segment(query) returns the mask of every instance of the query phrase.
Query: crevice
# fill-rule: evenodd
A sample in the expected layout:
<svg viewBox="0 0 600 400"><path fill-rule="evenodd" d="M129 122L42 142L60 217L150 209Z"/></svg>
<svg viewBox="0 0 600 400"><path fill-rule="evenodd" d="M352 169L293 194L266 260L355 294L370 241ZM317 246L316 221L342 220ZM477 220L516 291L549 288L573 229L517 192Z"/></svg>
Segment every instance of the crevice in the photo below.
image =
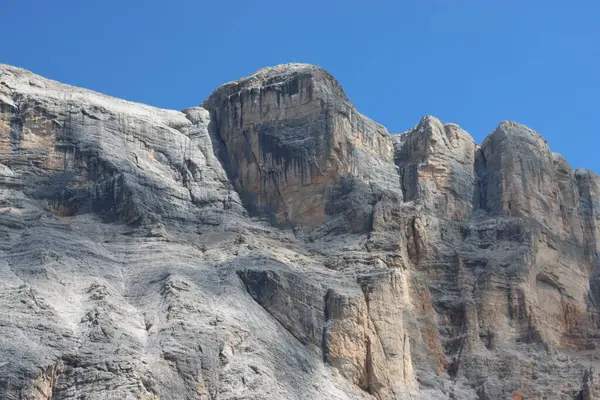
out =
<svg viewBox="0 0 600 400"><path fill-rule="evenodd" d="M9 129L12 151L15 152L20 149L20 143L23 138L23 133L24 127L28 113L28 107L26 103L18 102L17 104L17 108L10 121L10 125Z"/></svg>
<svg viewBox="0 0 600 400"><path fill-rule="evenodd" d="M365 345L366 346L365 365L365 384L363 389L368 393L377 397L377 392L378 394L385 385L378 381L374 369L374 363L372 346L374 345L371 335L367 333ZM381 363L387 363L390 355L386 352L386 348L380 344L380 333L377 326L371 317L370 300L369 295L371 291L369 287L369 281L357 281L361 289L366 309L366 316L370 326L372 327L372 334L381 347L381 351L383 352L383 360L377 360Z"/></svg>
<svg viewBox="0 0 600 400"><path fill-rule="evenodd" d="M462 327L463 333L462 331L458 339L458 354L452 357L452 361L447 368L448 374L453 381L456 382L461 362L466 340L466 313L463 305L463 316Z"/></svg>
<svg viewBox="0 0 600 400"><path fill-rule="evenodd" d="M407 191L405 181L405 170L406 169L398 167L399 171L400 184L402 196L403 201L407 202Z"/></svg>
<svg viewBox="0 0 600 400"><path fill-rule="evenodd" d="M475 155L474 174L476 186L475 187L473 202L473 209L476 210L480 209L484 210L489 211L489 206L487 203L487 189L486 176L487 162L484 151L481 149L477 149Z"/></svg>
<svg viewBox="0 0 600 400"><path fill-rule="evenodd" d="M371 339L368 335L365 342L366 349L365 362L365 380L363 390L372 395L376 393L372 386L373 374L374 376L373 365L372 352L371 345L372 347Z"/></svg>
<svg viewBox="0 0 600 400"><path fill-rule="evenodd" d="M330 310L329 306L333 292L333 289L328 289L324 297L324 311L323 309L324 317L324 325L322 334L322 338L321 349L323 357L323 362L329 362L330 358L329 345L330 337L331 317Z"/></svg>

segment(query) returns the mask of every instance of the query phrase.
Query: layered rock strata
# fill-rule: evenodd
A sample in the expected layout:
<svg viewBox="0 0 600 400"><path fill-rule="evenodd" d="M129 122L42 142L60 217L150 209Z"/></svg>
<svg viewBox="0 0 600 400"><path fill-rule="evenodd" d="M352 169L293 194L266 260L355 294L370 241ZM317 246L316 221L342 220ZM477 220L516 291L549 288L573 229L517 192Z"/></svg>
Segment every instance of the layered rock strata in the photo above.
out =
<svg viewBox="0 0 600 400"><path fill-rule="evenodd" d="M287 63L219 87L202 105L179 112L132 103L51 81L21 69L0 64L0 310L0 397L8 399L437 399L591 399L599 393L596 350L599 334L597 315L600 298L599 238L600 178L589 170L575 170L535 132L514 122L502 122L479 146L461 127L426 116L410 131L393 135L355 110L338 82L320 67Z"/></svg>

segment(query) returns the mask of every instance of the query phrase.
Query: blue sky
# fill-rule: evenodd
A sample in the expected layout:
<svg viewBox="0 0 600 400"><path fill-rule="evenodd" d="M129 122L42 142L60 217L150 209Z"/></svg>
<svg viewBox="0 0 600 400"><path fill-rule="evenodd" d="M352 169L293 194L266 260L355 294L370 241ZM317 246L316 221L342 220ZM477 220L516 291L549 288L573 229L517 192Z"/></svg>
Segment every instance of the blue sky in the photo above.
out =
<svg viewBox="0 0 600 400"><path fill-rule="evenodd" d="M341 82L349 96L361 112L386 126L390 132L401 132L415 125L423 115L430 114L462 126L480 143L502 120L516 120L543 134L553 150L562 153L574 167L586 167L600 173L600 98L600 1L503 1L481 0L345 1L323 0L286 1L264 0L247 1L219 0L105 0L97 2L76 0L0 0L0 24L3 34L0 62L27 68L46 77L128 99L167 108L180 109L200 103L217 85L248 75L265 66L294 61L312 63L326 68Z"/></svg>

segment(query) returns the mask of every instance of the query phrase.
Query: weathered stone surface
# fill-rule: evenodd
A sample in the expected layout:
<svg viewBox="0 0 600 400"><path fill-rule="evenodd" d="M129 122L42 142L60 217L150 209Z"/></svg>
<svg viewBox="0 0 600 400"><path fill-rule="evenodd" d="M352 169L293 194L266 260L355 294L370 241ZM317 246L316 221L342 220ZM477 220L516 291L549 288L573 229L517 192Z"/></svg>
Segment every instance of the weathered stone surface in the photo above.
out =
<svg viewBox="0 0 600 400"><path fill-rule="evenodd" d="M439 218L461 220L468 218L471 214L474 191L474 167L475 145L471 136L455 124L442 124L436 117L427 116L412 130L400 135L393 135L395 151L395 160L400 169L401 185L404 201L421 201L426 208L434 212Z"/></svg>
<svg viewBox="0 0 600 400"><path fill-rule="evenodd" d="M585 372L583 380L583 387L578 399L584 400L588 400L595 399L600 397L600 385L598 381L598 376L594 368L591 368Z"/></svg>
<svg viewBox="0 0 600 400"><path fill-rule="evenodd" d="M270 215L279 224L314 226L324 221L337 210L329 210L328 204L340 198L335 195L336 185L347 185L356 180L357 184L378 185L384 188L395 186L396 174L392 161L393 149L391 138L384 128L360 114L348 100L339 83L323 69L303 64L289 64L261 70L253 76L219 87L202 105L211 112L213 130L221 145L221 157L232 182L253 215ZM356 230L364 231L364 226L358 226Z"/></svg>
<svg viewBox="0 0 600 400"><path fill-rule="evenodd" d="M357 112L336 80L323 69L301 63L268 68L217 89L201 106L175 112L127 102L54 82L17 68L0 65L0 393L2 399L368 399L590 399L598 397L598 305L600 301L600 177L591 171L572 169L535 131L513 122L504 122L480 145L456 125L425 116L415 128L396 136Z"/></svg>

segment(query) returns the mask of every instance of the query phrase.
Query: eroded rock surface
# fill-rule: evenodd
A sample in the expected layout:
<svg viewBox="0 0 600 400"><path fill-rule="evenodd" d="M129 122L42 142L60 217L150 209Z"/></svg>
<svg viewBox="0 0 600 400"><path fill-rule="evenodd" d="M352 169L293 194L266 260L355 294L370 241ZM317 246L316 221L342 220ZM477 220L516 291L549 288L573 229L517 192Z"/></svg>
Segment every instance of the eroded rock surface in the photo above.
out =
<svg viewBox="0 0 600 400"><path fill-rule="evenodd" d="M428 116L404 134L393 135L355 110L338 82L321 68L300 63L267 68L217 89L201 106L178 111L156 109L57 83L18 68L0 65L0 375L0 398L15 399L592 399L598 397L598 305L600 301L599 229L600 177L589 170L575 170L535 132L514 122L504 122L479 146L462 128Z"/></svg>
<svg viewBox="0 0 600 400"><path fill-rule="evenodd" d="M360 114L348 100L339 83L324 70L310 65L292 64L263 69L253 76L221 86L203 103L203 107L209 110L212 116L212 129L219 142L223 162L232 182L241 195L245 204L253 215L268 215L281 225L313 227L324 222L333 214L340 197L337 192L347 190L344 186L355 184L365 186L376 185L386 188L395 185L396 175L393 163L393 147L391 137L383 127ZM352 228L357 231L366 231L365 223L359 219Z"/></svg>

